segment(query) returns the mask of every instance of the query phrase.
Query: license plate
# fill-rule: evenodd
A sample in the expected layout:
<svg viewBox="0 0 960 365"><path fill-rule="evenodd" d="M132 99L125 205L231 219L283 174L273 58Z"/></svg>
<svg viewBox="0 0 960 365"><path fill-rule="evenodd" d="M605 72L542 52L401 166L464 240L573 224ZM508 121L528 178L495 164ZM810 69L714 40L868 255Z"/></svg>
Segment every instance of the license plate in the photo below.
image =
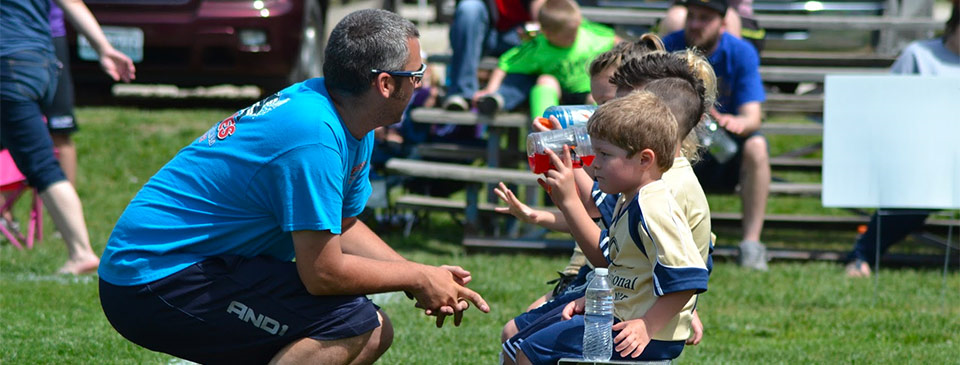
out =
<svg viewBox="0 0 960 365"><path fill-rule="evenodd" d="M103 26L102 29L107 39L114 48L128 56L135 63L141 62L143 58L143 48L144 38L142 29L133 27ZM99 58L96 52L87 39L83 35L78 35L78 54L81 59L91 61L98 61Z"/></svg>

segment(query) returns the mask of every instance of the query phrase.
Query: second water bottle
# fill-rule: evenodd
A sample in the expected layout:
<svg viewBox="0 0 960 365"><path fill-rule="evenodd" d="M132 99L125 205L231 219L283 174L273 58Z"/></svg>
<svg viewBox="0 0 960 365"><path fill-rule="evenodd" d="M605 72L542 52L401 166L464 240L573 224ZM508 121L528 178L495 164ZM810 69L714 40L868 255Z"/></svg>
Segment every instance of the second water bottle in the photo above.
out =
<svg viewBox="0 0 960 365"><path fill-rule="evenodd" d="M595 268L593 278L589 283L586 290L585 301L584 329L583 342L583 356L585 361L607 361L611 358L613 341L612 336L613 314L613 289L608 279L608 272L606 268Z"/></svg>

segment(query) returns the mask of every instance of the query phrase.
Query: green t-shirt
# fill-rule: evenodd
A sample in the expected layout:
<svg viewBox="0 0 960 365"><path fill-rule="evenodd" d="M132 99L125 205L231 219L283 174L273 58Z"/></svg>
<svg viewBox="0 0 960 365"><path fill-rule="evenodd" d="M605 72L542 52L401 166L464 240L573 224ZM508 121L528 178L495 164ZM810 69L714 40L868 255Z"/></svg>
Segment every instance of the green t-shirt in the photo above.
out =
<svg viewBox="0 0 960 365"><path fill-rule="evenodd" d="M584 20L579 28L576 40L570 48L559 48L549 43L542 34L538 35L533 39L509 50L502 55L499 59L498 67L508 73L533 74L548 74L557 78L563 91L575 93L585 93L590 92L590 83L588 71L588 66L596 56L611 49L614 45L615 33L611 28Z"/></svg>

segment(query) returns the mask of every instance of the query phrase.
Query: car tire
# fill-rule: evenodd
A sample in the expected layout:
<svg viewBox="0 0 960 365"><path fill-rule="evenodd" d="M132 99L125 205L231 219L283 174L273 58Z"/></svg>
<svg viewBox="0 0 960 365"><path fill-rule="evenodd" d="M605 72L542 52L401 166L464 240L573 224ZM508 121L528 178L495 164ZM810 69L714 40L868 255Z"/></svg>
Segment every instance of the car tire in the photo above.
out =
<svg viewBox="0 0 960 365"><path fill-rule="evenodd" d="M301 30L299 50L293 67L285 80L280 80L276 83L260 86L265 95L278 91L287 86L312 78L322 76L323 53L325 44L325 24L327 9L326 0L303 0L303 18Z"/></svg>

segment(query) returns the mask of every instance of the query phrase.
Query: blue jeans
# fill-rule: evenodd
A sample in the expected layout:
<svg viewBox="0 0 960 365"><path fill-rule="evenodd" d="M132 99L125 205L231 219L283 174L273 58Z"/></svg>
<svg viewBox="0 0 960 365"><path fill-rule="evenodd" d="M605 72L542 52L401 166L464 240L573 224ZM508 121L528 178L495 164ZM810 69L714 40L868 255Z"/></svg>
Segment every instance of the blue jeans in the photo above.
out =
<svg viewBox="0 0 960 365"><path fill-rule="evenodd" d="M17 167L26 178L29 185L42 192L52 184L66 179L54 154L53 143L45 123L41 107L51 103L55 93L60 65L52 52L28 50L19 52L0 58L0 144L9 151Z"/></svg>
<svg viewBox="0 0 960 365"><path fill-rule="evenodd" d="M871 266L875 265L877 242L877 230L878 220L882 219L880 230L880 255L885 254L892 245L902 240L909 234L919 229L930 214L928 210L905 210L896 210L896 214L879 216L876 212L871 218L866 232L857 239L853 250L848 256L848 261L861 260L866 262Z"/></svg>
<svg viewBox="0 0 960 365"><path fill-rule="evenodd" d="M481 58L485 55L498 56L509 49L522 43L518 33L513 29L501 32L494 28L491 20L489 10L483 0L463 0L458 3L449 32L450 42L452 50L452 58L448 68L448 95L460 94L469 100L478 89L477 70Z"/></svg>

